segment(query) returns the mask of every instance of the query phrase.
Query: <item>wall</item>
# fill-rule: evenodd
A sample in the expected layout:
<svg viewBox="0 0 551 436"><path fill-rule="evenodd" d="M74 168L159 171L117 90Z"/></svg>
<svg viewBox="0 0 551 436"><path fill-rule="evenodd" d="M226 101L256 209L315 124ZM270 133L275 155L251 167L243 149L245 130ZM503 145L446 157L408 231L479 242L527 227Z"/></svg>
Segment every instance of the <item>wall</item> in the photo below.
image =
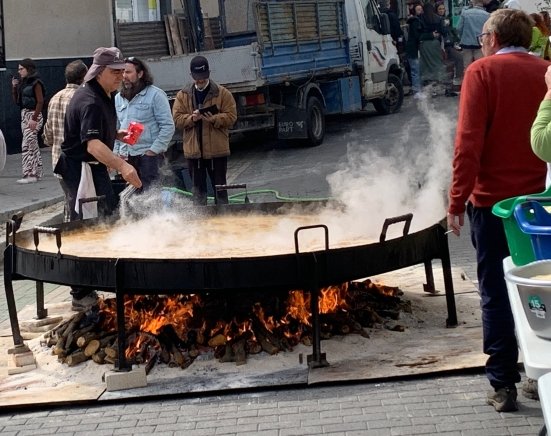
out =
<svg viewBox="0 0 551 436"><path fill-rule="evenodd" d="M4 2L5 46L7 60L15 60L27 57L40 59L89 56L97 46L112 45L113 37L111 0L17 0Z"/></svg>
<svg viewBox="0 0 551 436"><path fill-rule="evenodd" d="M90 65L92 52L99 46L112 46L114 41L112 19L112 0L11 0L3 2L5 31L6 70L0 70L0 127L6 139L8 153L20 152L21 137L19 108L11 101L11 75L17 72L18 61L26 57L34 58L40 74L46 87L48 98L64 87L64 69L66 64L75 59L80 58Z"/></svg>

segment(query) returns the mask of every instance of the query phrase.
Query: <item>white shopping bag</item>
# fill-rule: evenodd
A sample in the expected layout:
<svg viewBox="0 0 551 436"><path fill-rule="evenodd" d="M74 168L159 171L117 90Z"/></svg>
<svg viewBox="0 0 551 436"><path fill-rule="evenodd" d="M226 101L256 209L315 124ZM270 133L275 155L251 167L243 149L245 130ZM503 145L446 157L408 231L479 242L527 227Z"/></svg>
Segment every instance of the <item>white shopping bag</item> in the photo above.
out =
<svg viewBox="0 0 551 436"><path fill-rule="evenodd" d="M82 161L81 175L75 203L75 210L77 214L80 213L79 203L79 199L96 197L96 191L94 183L90 164ZM83 219L96 218L98 215L97 201L82 204L82 213Z"/></svg>

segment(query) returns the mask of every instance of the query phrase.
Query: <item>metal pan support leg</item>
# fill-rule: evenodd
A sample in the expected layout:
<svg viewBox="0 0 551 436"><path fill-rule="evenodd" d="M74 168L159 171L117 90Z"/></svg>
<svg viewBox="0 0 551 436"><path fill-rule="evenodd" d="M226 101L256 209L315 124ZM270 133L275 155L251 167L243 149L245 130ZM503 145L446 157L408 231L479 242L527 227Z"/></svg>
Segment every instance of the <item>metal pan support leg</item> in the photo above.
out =
<svg viewBox="0 0 551 436"><path fill-rule="evenodd" d="M307 356L307 363L310 368L316 368L330 366L326 358L326 354L321 352L321 336L319 306L319 294L320 296L319 279L320 273L323 272L325 273L327 268L327 255L324 256L325 260L325 270L321 272L318 261L316 253L312 253L313 264L312 271L309 282L311 283L310 288L310 305L312 320L312 345L313 349L312 354ZM329 249L328 227L324 225L313 225L311 226L305 226L297 228L294 235L295 241L295 250L297 257L297 265L299 269L299 274L304 274L304 269L301 265L300 253L298 237L299 232L307 229L320 228L324 229L325 235L325 255Z"/></svg>

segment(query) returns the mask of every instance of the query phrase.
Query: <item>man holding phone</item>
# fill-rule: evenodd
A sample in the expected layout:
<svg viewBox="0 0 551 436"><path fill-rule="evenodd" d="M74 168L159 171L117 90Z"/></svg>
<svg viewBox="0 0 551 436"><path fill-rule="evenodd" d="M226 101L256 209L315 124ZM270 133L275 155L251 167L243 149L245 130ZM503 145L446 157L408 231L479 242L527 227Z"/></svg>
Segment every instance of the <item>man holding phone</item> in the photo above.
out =
<svg viewBox="0 0 551 436"><path fill-rule="evenodd" d="M227 89L211 80L208 60L202 56L195 56L190 63L190 70L193 81L177 93L172 112L176 128L183 130L184 144L184 155L187 160L193 186L193 197L196 204L207 205L207 188L206 177L208 173L213 185L226 185L227 158L230 154L229 139L229 129L237 120L236 104L232 95ZM226 191L220 191L215 197L217 204L228 204L228 196Z"/></svg>

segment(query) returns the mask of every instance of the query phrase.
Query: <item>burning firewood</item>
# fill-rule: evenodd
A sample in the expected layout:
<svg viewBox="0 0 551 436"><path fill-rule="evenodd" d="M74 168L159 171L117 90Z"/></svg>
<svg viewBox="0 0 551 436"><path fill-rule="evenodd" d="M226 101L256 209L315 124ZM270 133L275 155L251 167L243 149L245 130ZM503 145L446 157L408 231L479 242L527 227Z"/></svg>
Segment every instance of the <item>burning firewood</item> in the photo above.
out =
<svg viewBox="0 0 551 436"><path fill-rule="evenodd" d="M234 362L237 366L246 363L248 355L257 354L263 351L271 355L291 350L300 343L311 347L313 335L310 308L310 293L297 290L267 296L249 295L234 301L218 294L210 294L201 299L197 296L149 296L137 295L125 305L126 335L125 357L128 362L146 365L146 373L158 362L174 367L186 368L196 360L215 357L222 362ZM397 320L402 311L411 311L411 307L400 298L402 292L399 288L381 285L366 280L362 282L350 282L321 289L319 301L321 338L354 333L369 337L365 327L378 326L403 331L398 323L392 327L388 320ZM119 359L115 299L101 301L97 311L76 314L45 335L46 343L59 360L73 366L90 359L99 364L114 363Z"/></svg>

